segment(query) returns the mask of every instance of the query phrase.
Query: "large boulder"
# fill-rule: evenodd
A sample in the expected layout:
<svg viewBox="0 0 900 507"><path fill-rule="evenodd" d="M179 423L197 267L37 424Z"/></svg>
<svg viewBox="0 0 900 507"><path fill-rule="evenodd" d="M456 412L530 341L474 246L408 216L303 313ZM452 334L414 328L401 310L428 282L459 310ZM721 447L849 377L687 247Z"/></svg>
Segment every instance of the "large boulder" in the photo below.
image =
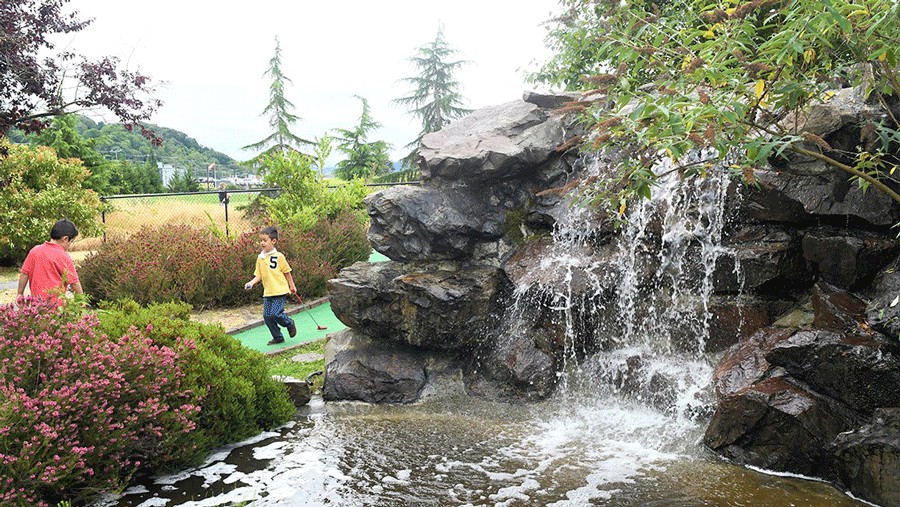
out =
<svg viewBox="0 0 900 507"><path fill-rule="evenodd" d="M508 282L498 269L489 267L465 266L450 263L421 266L406 265L395 262L367 263L360 262L342 270L338 278L329 281L332 311L346 325L374 337L397 341L420 347L436 349L463 349L485 340L493 334L501 312L499 306L503 294L508 292Z"/></svg>
<svg viewBox="0 0 900 507"><path fill-rule="evenodd" d="M834 454L832 444L841 433L859 428L879 407L900 407L900 367L896 345L879 336L817 329L807 331L767 328L729 350L714 374L713 383L719 402L704 437L704 442L717 452L740 463L776 470L807 474L834 479L845 458Z"/></svg>
<svg viewBox="0 0 900 507"><path fill-rule="evenodd" d="M785 221L806 223L815 218L834 223L844 223L848 220L855 224L885 229L900 221L900 206L889 197L877 191L865 192L849 179L848 174L823 162L816 160L797 160L780 170L770 169L756 171L757 188L750 191L748 201L752 206L751 216L768 221ZM779 206L778 210L769 210L768 205ZM802 208L802 215L795 215Z"/></svg>
<svg viewBox="0 0 900 507"><path fill-rule="evenodd" d="M324 398L329 401L346 400L355 400L373 403L411 403L418 400L426 384L427 379L426 370L430 355L420 349L392 342L376 341L349 328L330 336L326 344Z"/></svg>
<svg viewBox="0 0 900 507"><path fill-rule="evenodd" d="M845 289L855 289L870 282L877 272L900 252L900 240L869 232L848 230L836 230L832 228L820 228L809 232L804 235L802 243L804 257L813 264L822 280Z"/></svg>
<svg viewBox="0 0 900 507"><path fill-rule="evenodd" d="M796 331L789 329L768 328L759 331L747 340L734 345L723 358L714 372L712 382L715 394L720 399L728 398L743 390L768 377L771 369L770 365L766 358L766 353L777 344L790 338Z"/></svg>
<svg viewBox="0 0 900 507"><path fill-rule="evenodd" d="M823 330L800 331L788 339L773 346L766 356L767 361L773 365L783 367L791 377L802 382L818 392L834 399L862 414L871 414L878 407L900 407L900 358L896 353L896 347L877 336L852 335Z"/></svg>
<svg viewBox="0 0 900 507"><path fill-rule="evenodd" d="M755 172L756 188L751 188L744 203L744 209L750 218L765 222L783 222L797 224L823 222L844 226L849 224L885 229L900 221L900 206L889 197L873 189L865 191L850 179L851 175L823 161L803 155L786 153L784 158L773 158L771 167ZM877 123L885 120L886 112L876 104L868 102L859 88L847 88L836 92L829 101L816 104L796 114L791 114L781 122L783 129L816 137L827 144L833 150L825 150L825 155L840 158L842 153L855 151L860 144L870 141L862 130L867 123ZM823 150L824 146L811 146L811 150Z"/></svg>
<svg viewBox="0 0 900 507"><path fill-rule="evenodd" d="M465 383L467 392L480 397L506 401L536 401L546 398L554 391L557 380L557 363L554 355L538 344L549 340L536 340L533 334L523 335L506 336L493 346L483 348L476 353L465 374Z"/></svg>
<svg viewBox="0 0 900 507"><path fill-rule="evenodd" d="M498 199L491 199L489 192L465 189L440 190L435 188L415 186L397 186L369 195L365 201L371 221L367 237L375 249L392 259L397 261L465 259L471 258L479 243L496 242L504 235L507 211Z"/></svg>
<svg viewBox="0 0 900 507"><path fill-rule="evenodd" d="M424 136L419 151L419 163L422 179L426 181L436 179L447 181L464 180L469 183L495 183L499 180L525 178L552 157L557 155L555 149L567 140L566 118L534 103L518 100L503 104L482 108L436 132ZM550 102L551 108L557 104Z"/></svg>
<svg viewBox="0 0 900 507"><path fill-rule="evenodd" d="M720 401L704 436L704 442L715 451L739 463L769 469L811 475L831 477L832 457L826 449L837 435L858 425L860 417L832 400L817 394L783 377L772 377L753 384Z"/></svg>
<svg viewBox="0 0 900 507"><path fill-rule="evenodd" d="M746 292L766 293L783 292L785 288L798 289L810 285L812 278L806 262L801 255L800 243L795 232L790 228L769 225L765 226L745 226L732 233L725 243L723 253L717 257L713 277L714 290L721 294L734 294Z"/></svg>

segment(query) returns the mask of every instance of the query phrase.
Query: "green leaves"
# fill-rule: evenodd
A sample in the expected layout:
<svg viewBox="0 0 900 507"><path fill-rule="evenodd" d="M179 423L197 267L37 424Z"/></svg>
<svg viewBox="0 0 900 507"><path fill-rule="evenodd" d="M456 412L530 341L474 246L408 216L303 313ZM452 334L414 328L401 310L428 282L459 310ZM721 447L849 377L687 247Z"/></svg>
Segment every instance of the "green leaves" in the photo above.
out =
<svg viewBox="0 0 900 507"><path fill-rule="evenodd" d="M630 154L607 186L614 195L608 201L617 209L621 199L633 196L647 197L657 177L651 168L660 160L668 157L677 165L687 152L703 149L711 164L733 154L738 157L734 172L751 175L754 167L764 166L770 157L811 145L793 123L778 121L828 97L826 91L844 86L866 84L879 101L898 94L897 49L900 45L900 2L889 0L792 0L779 2L759 0L673 0L665 2L593 2L586 0L563 0L565 12L553 21L547 40L558 53L531 79L550 84L562 84L571 89L603 91L614 107L590 111L585 117L596 133L589 149L603 149L614 144ZM869 160L881 169L855 173L824 146L815 143L821 159L883 190L876 182L889 178L877 153ZM707 171L675 170L684 177L701 176ZM861 151L871 151L871 146L860 146ZM729 170L712 164L712 170ZM892 117L888 127L897 129Z"/></svg>
<svg viewBox="0 0 900 507"><path fill-rule="evenodd" d="M241 147L245 150L264 150L263 153L254 157L253 161L258 163L263 155L271 155L277 152L284 153L295 148L307 145L313 145L313 142L297 136L290 131L290 126L297 122L300 118L290 112L294 105L285 96L285 83L291 81L281 70L281 51L279 38L275 37L275 53L270 61L270 65L265 74L270 76L272 80L270 87L270 101L262 113L269 115L269 124L273 132L260 141Z"/></svg>
<svg viewBox="0 0 900 507"><path fill-rule="evenodd" d="M394 100L396 104L407 107L407 112L421 120L422 129L416 140L410 143L409 147L416 148L424 135L438 131L454 119L459 118L472 111L463 106L463 97L460 91L460 84L453 76L454 72L470 62L463 60L450 60L459 52L444 41L443 28L441 24L433 41L416 49L414 56L408 59L414 66L418 74L403 79L412 89L409 94ZM411 155L408 159L415 160Z"/></svg>

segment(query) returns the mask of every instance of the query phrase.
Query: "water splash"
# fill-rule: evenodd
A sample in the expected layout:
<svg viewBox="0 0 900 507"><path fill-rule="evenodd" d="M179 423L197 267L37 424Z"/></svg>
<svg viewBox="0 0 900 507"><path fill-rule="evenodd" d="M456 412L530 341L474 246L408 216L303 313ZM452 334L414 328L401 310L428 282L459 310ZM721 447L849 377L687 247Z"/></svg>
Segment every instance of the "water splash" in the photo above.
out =
<svg viewBox="0 0 900 507"><path fill-rule="evenodd" d="M518 279L508 325L514 336L522 335L516 326L529 320L529 311L541 299L563 329L561 377L559 387L565 397L576 385L581 393L588 384L594 394L610 386L611 396L643 402L694 427L707 411L708 389L712 368L704 353L710 332L714 274L720 256L733 254L722 244L726 221L725 206L730 182L726 171L715 171L705 179L680 180L667 162L658 167L659 174L669 173L654 190L654 197L634 204L623 229L614 237L604 231L596 212L587 206L572 205L555 223L551 244L542 250L539 270ZM603 160L595 158L587 163L583 180L592 182L606 170Z"/></svg>

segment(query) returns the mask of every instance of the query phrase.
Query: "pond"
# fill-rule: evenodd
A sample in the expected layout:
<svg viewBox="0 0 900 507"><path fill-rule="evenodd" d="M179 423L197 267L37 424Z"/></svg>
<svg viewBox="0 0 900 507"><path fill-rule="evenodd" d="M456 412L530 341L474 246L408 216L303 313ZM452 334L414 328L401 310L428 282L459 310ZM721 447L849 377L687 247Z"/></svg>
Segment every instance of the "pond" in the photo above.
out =
<svg viewBox="0 0 900 507"><path fill-rule="evenodd" d="M107 498L96 507L218 506L223 505L286 506L338 505L343 506L481 506L758 506L837 507L866 505L821 482L791 476L767 474L727 463L705 450L699 442L705 424L665 413L617 396L566 396L537 404L515 405L478 400L462 395L448 395L412 405L377 406L350 402L325 403L317 397L284 427L214 453L203 466L176 474L144 479L117 498Z"/></svg>

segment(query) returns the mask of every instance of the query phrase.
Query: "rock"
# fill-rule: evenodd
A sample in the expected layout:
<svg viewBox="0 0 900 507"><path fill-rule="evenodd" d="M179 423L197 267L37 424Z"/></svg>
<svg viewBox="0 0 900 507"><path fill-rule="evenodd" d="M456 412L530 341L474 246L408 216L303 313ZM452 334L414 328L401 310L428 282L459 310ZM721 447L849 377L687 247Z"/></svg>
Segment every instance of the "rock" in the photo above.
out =
<svg viewBox="0 0 900 507"><path fill-rule="evenodd" d="M724 399L750 387L770 375L771 367L765 356L775 345L788 339L796 331L787 329L766 328L759 331L745 341L732 346L720 362L713 374L712 384L716 395L719 399Z"/></svg>
<svg viewBox="0 0 900 507"><path fill-rule="evenodd" d="M771 325L775 327L794 329L809 329L812 327L815 317L813 311L803 308L796 308L781 317Z"/></svg>
<svg viewBox="0 0 900 507"><path fill-rule="evenodd" d="M877 330L886 334L889 338L900 341L900 256L878 275L875 281L873 297L866 308L867 319L870 325Z"/></svg>
<svg viewBox="0 0 900 507"><path fill-rule="evenodd" d="M552 110L560 107L569 102L580 101L585 95L580 92L570 92L542 93L531 91L527 91L523 93L523 100L528 103L534 104L542 109L548 109Z"/></svg>
<svg viewBox="0 0 900 507"><path fill-rule="evenodd" d="M868 227L887 229L900 220L900 206L889 197L877 191L864 192L848 179L849 175L838 169L819 161L793 161L783 170L758 170L755 174L759 187L750 191L748 197L748 214L760 220L786 222L802 225L815 218L837 224L856 224ZM772 205L781 207L773 210L766 207ZM802 208L803 212L798 216L798 211Z"/></svg>
<svg viewBox="0 0 900 507"><path fill-rule="evenodd" d="M486 107L476 111L436 132L425 135L422 139L419 151L419 166L423 181L438 179L446 181L465 180L470 183L493 183L499 180L526 178L540 166L556 155L555 148L568 140L563 117L526 101L519 100L500 105Z"/></svg>
<svg viewBox="0 0 900 507"><path fill-rule="evenodd" d="M427 348L446 349L462 349L484 340L494 332L501 312L498 305L508 290L509 283L498 269L489 267L461 266L450 263L420 267L392 262L358 263L341 271L338 278L329 281L328 289L331 294L331 309L340 320L349 327L363 331L370 336Z"/></svg>
<svg viewBox="0 0 900 507"><path fill-rule="evenodd" d="M391 342L378 342L349 328L329 336L326 346L326 369L323 396L327 401L348 400L355 400L373 403L411 403L417 401L426 383L426 365L428 361L428 354L419 349Z"/></svg>
<svg viewBox="0 0 900 507"><path fill-rule="evenodd" d="M773 346L766 354L766 360L773 365L783 367L790 376L808 385L817 392L837 400L862 414L871 414L876 408L900 406L900 359L894 346L876 336L857 336L823 330L800 331Z"/></svg>
<svg viewBox="0 0 900 507"><path fill-rule="evenodd" d="M713 277L714 291L719 294L734 294L747 292L768 293L784 292L785 288L799 289L809 285L812 280L811 274L802 256L799 242L794 232L787 227L769 226L744 227L730 235L725 244L725 251L717 257Z"/></svg>
<svg viewBox="0 0 900 507"><path fill-rule="evenodd" d="M842 406L790 382L781 376L756 383L722 399L711 420L704 437L704 442L713 450L738 463L774 470L819 476L833 477L831 454L827 450L828 444L840 433L856 426L860 418Z"/></svg>
<svg viewBox="0 0 900 507"><path fill-rule="evenodd" d="M775 319L793 305L793 301L781 299L766 299L749 295L742 296L713 296L703 308L698 308L698 312L705 311L709 312L709 334L704 347L705 352L715 352L723 350L750 337L759 330L772 324Z"/></svg>
<svg viewBox="0 0 900 507"><path fill-rule="evenodd" d="M538 346L532 334L523 336L506 336L495 346L480 349L465 374L466 390L471 394L490 399L509 401L535 401L547 398L555 389L557 378L556 358Z"/></svg>
<svg viewBox="0 0 900 507"><path fill-rule="evenodd" d="M852 294L824 282L814 285L812 301L814 312L814 319L813 323L816 328L841 332L872 334L866 323L865 312L866 303Z"/></svg>
<svg viewBox="0 0 900 507"><path fill-rule="evenodd" d="M834 451L838 478L857 497L884 506L900 506L900 407L876 409L871 423L854 430L840 434L834 441Z"/></svg>
<svg viewBox="0 0 900 507"><path fill-rule="evenodd" d="M279 381L283 382L287 389L289 397L297 408L307 405L311 399L311 394L308 383L306 381L289 377L274 377Z"/></svg>
<svg viewBox="0 0 900 507"><path fill-rule="evenodd" d="M302 354L298 354L291 357L291 361L297 363L306 363L313 362L324 359L324 355L317 353L306 353Z"/></svg>
<svg viewBox="0 0 900 507"><path fill-rule="evenodd" d="M562 250L548 238L543 238L533 241L528 241L515 251L511 257L504 263L503 270L517 291L522 291L532 287L538 287L542 291L557 294L566 294L574 297L591 296L611 291L619 284L622 276L620 267L617 263L612 245L602 249L593 249L585 245Z"/></svg>
<svg viewBox="0 0 900 507"><path fill-rule="evenodd" d="M845 289L855 289L870 282L876 273L900 252L900 243L895 239L876 234L859 231L837 231L831 228L814 230L805 234L802 241L803 256L813 264L822 280Z"/></svg>
<svg viewBox="0 0 900 507"><path fill-rule="evenodd" d="M365 201L371 221L368 237L374 248L391 259L399 261L465 259L471 258L478 243L494 242L500 239L505 232L506 210L498 203L491 204L490 196L460 189L445 191L423 186L395 186L369 195Z"/></svg>

